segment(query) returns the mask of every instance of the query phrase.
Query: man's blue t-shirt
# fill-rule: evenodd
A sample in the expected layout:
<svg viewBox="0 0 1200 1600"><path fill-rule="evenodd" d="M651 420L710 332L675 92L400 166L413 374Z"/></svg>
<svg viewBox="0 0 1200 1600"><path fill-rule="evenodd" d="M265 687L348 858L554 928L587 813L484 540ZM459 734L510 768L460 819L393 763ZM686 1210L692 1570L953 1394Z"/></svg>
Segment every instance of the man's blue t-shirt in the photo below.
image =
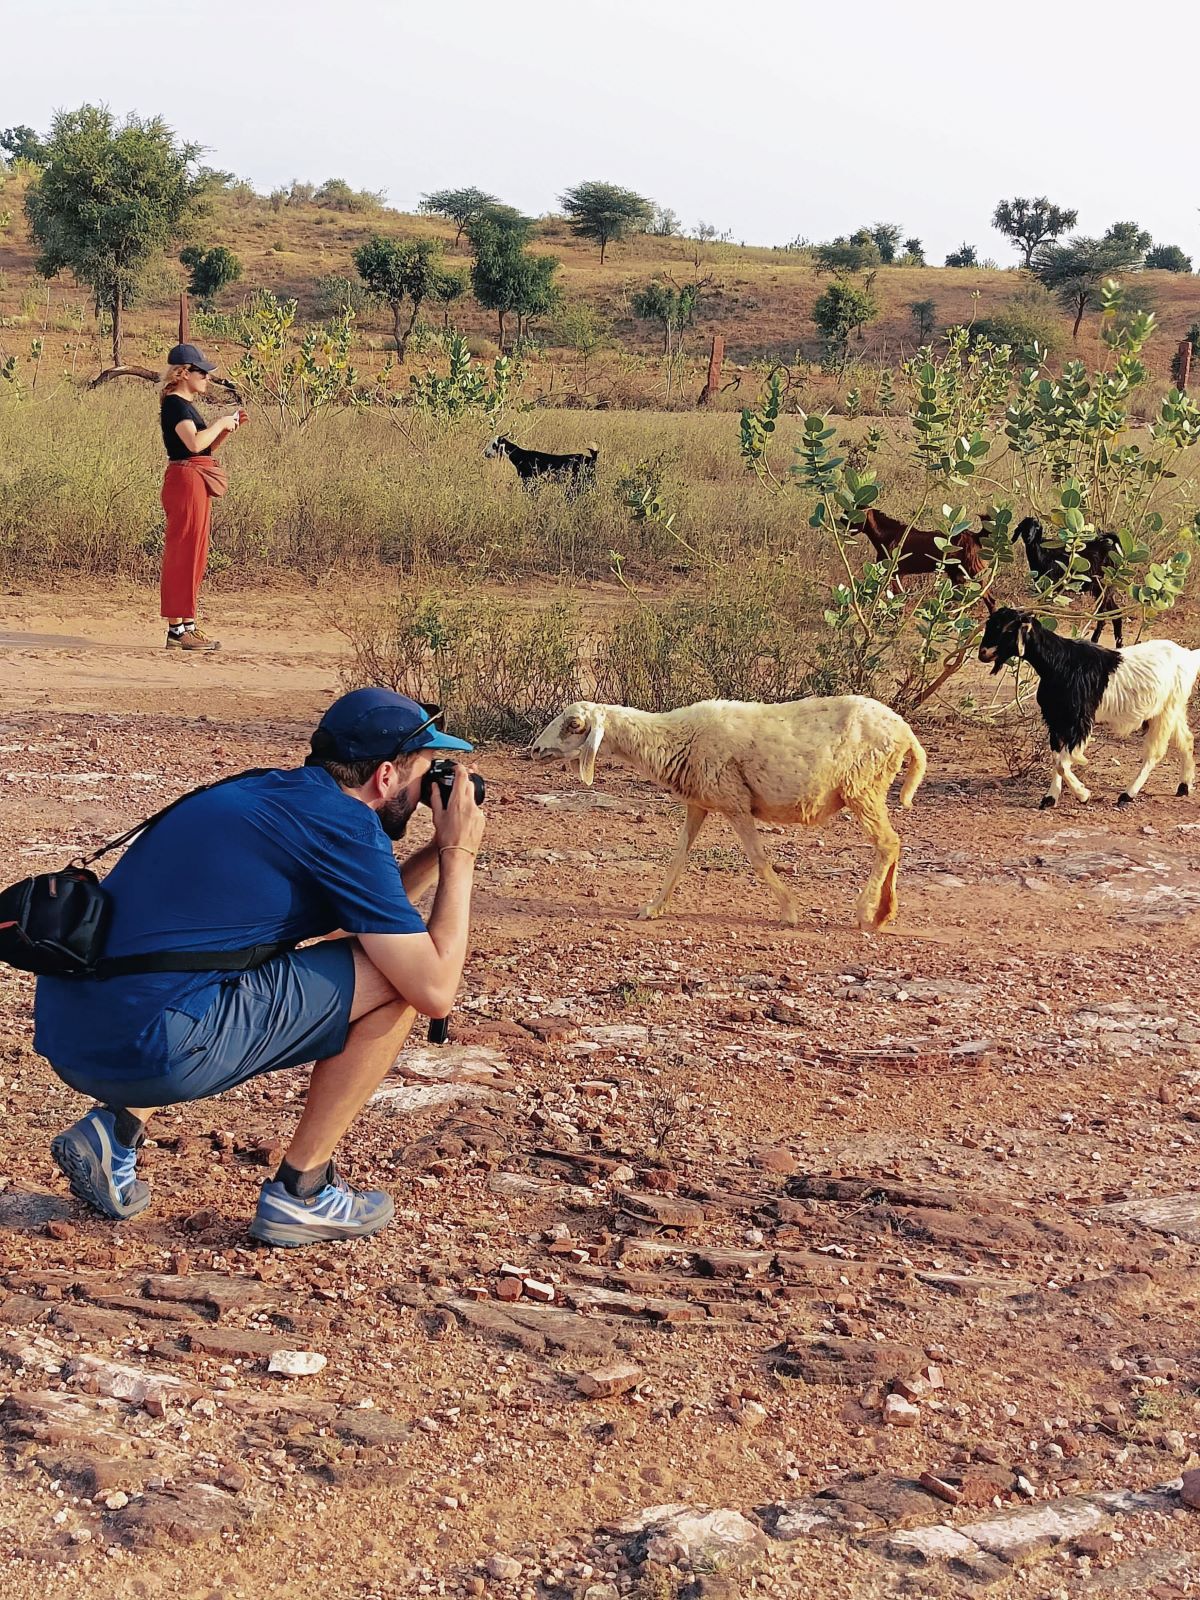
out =
<svg viewBox="0 0 1200 1600"><path fill-rule="evenodd" d="M341 789L323 768L307 767L239 779L190 798L133 843L105 880L114 907L105 953L112 957L175 950L235 950L265 943L311 939L341 929L349 933L422 933L426 926L406 895L391 845L374 810ZM145 973L103 980L40 978L35 997L35 1048L54 1064L131 1075L159 1069L163 1053L162 1014L165 1007L198 1019L208 1010L225 973Z"/></svg>

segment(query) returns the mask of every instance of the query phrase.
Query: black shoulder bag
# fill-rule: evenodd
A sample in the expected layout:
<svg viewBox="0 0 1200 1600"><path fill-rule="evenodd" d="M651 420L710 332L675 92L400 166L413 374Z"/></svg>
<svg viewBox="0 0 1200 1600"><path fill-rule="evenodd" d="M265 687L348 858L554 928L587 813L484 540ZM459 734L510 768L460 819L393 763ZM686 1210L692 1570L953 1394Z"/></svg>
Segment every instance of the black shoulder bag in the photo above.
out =
<svg viewBox="0 0 1200 1600"><path fill-rule="evenodd" d="M174 951L106 959L103 953L112 913L111 899L90 865L102 857L130 843L185 800L226 783L262 774L271 769L251 769L191 790L96 851L57 872L35 875L0 891L0 962L45 977L107 977L146 972L247 971L294 947L294 941L258 945L235 951Z"/></svg>

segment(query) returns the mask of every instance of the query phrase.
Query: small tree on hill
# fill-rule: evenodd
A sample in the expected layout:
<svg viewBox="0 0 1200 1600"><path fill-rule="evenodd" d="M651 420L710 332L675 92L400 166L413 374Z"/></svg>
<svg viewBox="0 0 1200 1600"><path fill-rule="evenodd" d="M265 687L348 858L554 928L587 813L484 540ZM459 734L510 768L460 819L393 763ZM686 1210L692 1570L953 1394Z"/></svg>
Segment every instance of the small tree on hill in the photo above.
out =
<svg viewBox="0 0 1200 1600"><path fill-rule="evenodd" d="M878 315L878 306L869 292L843 280L830 283L814 304L811 318L822 334L829 363L843 370L848 358L850 338Z"/></svg>
<svg viewBox="0 0 1200 1600"><path fill-rule="evenodd" d="M603 182L587 181L567 190L559 199L575 236L593 239L600 247L600 260L603 265L608 245L647 228L653 219L654 207L652 202L633 191Z"/></svg>
<svg viewBox="0 0 1200 1600"><path fill-rule="evenodd" d="M47 147L38 137L34 129L26 125L18 125L6 129L0 132L0 149L8 160L21 160L39 167L45 165L47 157Z"/></svg>
<svg viewBox="0 0 1200 1600"><path fill-rule="evenodd" d="M355 266L369 293L390 308L398 359L403 360L422 302L435 296L442 276L440 242L432 239L400 240L378 236L374 236L352 253ZM406 301L410 309L406 325L403 314Z"/></svg>
<svg viewBox="0 0 1200 1600"><path fill-rule="evenodd" d="M664 354L670 356L672 335L681 331L690 322L697 297L697 290L692 284L677 288L663 282L652 282L633 294L630 302L634 315L639 319L658 323L662 329Z"/></svg>
<svg viewBox="0 0 1200 1600"><path fill-rule="evenodd" d="M1076 224L1078 214L1075 210L1056 206L1044 196L1030 200L1022 197L999 201L992 218L993 226L1010 240L1024 256L1022 265L1027 269L1032 268L1034 255L1042 245L1054 240Z"/></svg>
<svg viewBox="0 0 1200 1600"><path fill-rule="evenodd" d="M463 272L458 270L447 270L439 273L432 292L432 299L443 308L443 328L449 330L451 306L466 295L468 288L468 281Z"/></svg>
<svg viewBox="0 0 1200 1600"><path fill-rule="evenodd" d="M204 251L203 247L192 245L181 251L179 259L190 272L187 292L197 298L204 310L211 310L220 291L228 285L240 279L242 275L242 264L236 255L223 246L217 246Z"/></svg>
<svg viewBox="0 0 1200 1600"><path fill-rule="evenodd" d="M911 302L909 307L918 344L923 345L929 341L936 325L936 302L931 298Z"/></svg>
<svg viewBox="0 0 1200 1600"><path fill-rule="evenodd" d="M46 167L26 195L25 206L33 235L42 250L36 268L44 277L53 277L65 269L92 291L97 310L106 309L111 316L113 364L121 365L124 309L136 295L152 262L186 235L225 176L197 166L199 145L179 142L161 117L142 120L132 115L119 125L108 108L86 105L77 110L56 114L46 146Z"/></svg>
<svg viewBox="0 0 1200 1600"><path fill-rule="evenodd" d="M877 222L860 231L856 238L863 236L869 237L876 245L881 263L885 265L894 264L902 231L900 224Z"/></svg>
<svg viewBox="0 0 1200 1600"><path fill-rule="evenodd" d="M439 215L454 223L456 227L454 246L458 247L463 233L477 216L486 209L497 204L497 198L475 187L465 187L454 189L444 189L423 195L418 208L421 213Z"/></svg>
<svg viewBox="0 0 1200 1600"><path fill-rule="evenodd" d="M902 265L912 267L921 267L926 265L923 242L919 237L913 236L904 240L903 248L904 252L901 262Z"/></svg>
<svg viewBox="0 0 1200 1600"><path fill-rule="evenodd" d="M525 247L536 224L510 207L490 207L474 219L467 231L476 255L470 272L473 292L480 305L497 313L500 347L505 347L507 315L516 315L518 342L525 337L531 318L545 315L556 307L561 295L552 281L560 263L554 256L529 254Z"/></svg>
<svg viewBox="0 0 1200 1600"><path fill-rule="evenodd" d="M1146 268L1186 274L1190 274L1193 269L1192 259L1179 247L1175 245L1158 244L1153 246L1146 255L1144 264Z"/></svg>
<svg viewBox="0 0 1200 1600"><path fill-rule="evenodd" d="M831 241L815 246L813 252L813 262L817 271L843 275L877 268L881 263L879 249L874 239L860 230L860 234L851 239L840 236Z"/></svg>
<svg viewBox="0 0 1200 1600"><path fill-rule="evenodd" d="M1074 314L1073 339L1077 337L1084 316L1089 308L1100 305L1104 283L1122 273L1140 267L1148 239L1135 225L1117 224L1101 239L1077 236L1063 244L1044 244L1035 255L1032 269L1036 277L1058 297L1063 306Z"/></svg>
<svg viewBox="0 0 1200 1600"><path fill-rule="evenodd" d="M312 202L323 208L354 213L368 212L380 209L384 203L385 191L354 190L344 179L327 179L312 195Z"/></svg>
<svg viewBox="0 0 1200 1600"><path fill-rule="evenodd" d="M661 206L655 206L648 231L658 237L673 237L682 233L682 225L678 216L672 209Z"/></svg>
<svg viewBox="0 0 1200 1600"><path fill-rule="evenodd" d="M970 268L979 265L975 246L965 242L958 249L948 254L945 259L945 265L949 268Z"/></svg>

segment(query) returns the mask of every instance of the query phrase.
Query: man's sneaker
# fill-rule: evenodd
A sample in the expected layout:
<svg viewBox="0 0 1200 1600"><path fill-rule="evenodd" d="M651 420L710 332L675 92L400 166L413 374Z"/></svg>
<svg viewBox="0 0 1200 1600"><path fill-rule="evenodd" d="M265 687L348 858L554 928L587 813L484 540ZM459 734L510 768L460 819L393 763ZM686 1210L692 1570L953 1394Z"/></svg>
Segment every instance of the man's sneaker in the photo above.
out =
<svg viewBox="0 0 1200 1600"><path fill-rule="evenodd" d="M383 1191L359 1191L347 1184L333 1169L332 1178L315 1196L302 1199L290 1193L281 1181L274 1179L263 1183L255 1216L249 1227L250 1236L272 1246L295 1247L317 1242L368 1237L386 1225L394 1216L394 1203Z"/></svg>
<svg viewBox="0 0 1200 1600"><path fill-rule="evenodd" d="M145 1209L151 1199L149 1186L136 1178L136 1150L118 1142L115 1133L115 1118L112 1110L96 1107L68 1129L54 1138L51 1144L52 1157L69 1182L71 1190L77 1197L105 1216L118 1220L131 1219Z"/></svg>
<svg viewBox="0 0 1200 1600"><path fill-rule="evenodd" d="M177 634L168 629L165 648L179 648L184 650L208 653L220 650L220 643L210 638L197 628L189 628Z"/></svg>

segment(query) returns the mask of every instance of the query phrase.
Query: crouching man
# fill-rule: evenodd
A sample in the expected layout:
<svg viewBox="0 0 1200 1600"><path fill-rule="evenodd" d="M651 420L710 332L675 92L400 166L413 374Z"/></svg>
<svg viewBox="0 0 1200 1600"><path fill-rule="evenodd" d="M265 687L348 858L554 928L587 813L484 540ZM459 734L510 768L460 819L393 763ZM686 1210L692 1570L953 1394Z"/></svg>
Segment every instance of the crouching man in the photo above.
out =
<svg viewBox="0 0 1200 1600"><path fill-rule="evenodd" d="M41 978L37 984L35 1045L65 1083L101 1102L51 1143L52 1154L76 1196L109 1218L130 1219L150 1204L149 1186L136 1175L137 1154L148 1120L160 1106L215 1096L259 1074L313 1063L304 1110L276 1175L263 1184L250 1234L266 1244L285 1246L369 1236L391 1220L394 1204L384 1192L355 1190L337 1174L334 1148L393 1064L418 1015L443 1016L451 1010L466 958L474 864L486 823L464 768L458 767L448 806L433 787L434 839L398 865L392 852L420 798L422 779L438 753L473 748L439 730L417 702L371 687L347 694L331 705L313 736L305 766L238 779L187 799L137 839L105 880L114 906L106 957L173 951L239 951L255 945L323 939L245 972L159 972L88 979ZM436 881L437 888L427 926L411 903Z"/></svg>

